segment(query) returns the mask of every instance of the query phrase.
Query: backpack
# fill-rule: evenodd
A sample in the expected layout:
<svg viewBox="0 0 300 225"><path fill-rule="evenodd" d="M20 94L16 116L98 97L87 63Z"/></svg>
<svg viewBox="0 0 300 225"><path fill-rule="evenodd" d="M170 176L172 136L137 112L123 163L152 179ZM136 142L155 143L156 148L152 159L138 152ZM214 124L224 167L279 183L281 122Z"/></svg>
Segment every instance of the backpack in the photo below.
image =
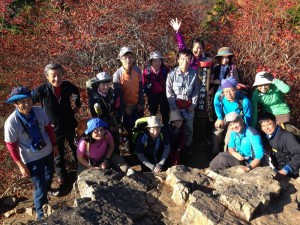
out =
<svg viewBox="0 0 300 225"><path fill-rule="evenodd" d="M145 132L145 130L148 124L147 122L147 118L145 117L141 118L140 118L135 121L135 124L133 129L132 130L132 141L134 145L136 145L136 141L138 137L140 134L144 134Z"/></svg>
<svg viewBox="0 0 300 225"><path fill-rule="evenodd" d="M139 136L144 135L146 133L147 125L148 125L147 121L147 117L143 117L136 120L134 128L132 130L132 142L136 147L136 142ZM161 131L160 136L161 140L163 140L163 136ZM146 141L144 144L144 147L146 147L148 143Z"/></svg>
<svg viewBox="0 0 300 225"><path fill-rule="evenodd" d="M150 82L151 72L151 65L147 65L146 67L147 71L147 74L145 78L145 81L143 90L145 94L148 94L150 91L152 87L152 83ZM164 77L166 78L168 73L168 69L164 65L161 67L161 71ZM163 83L161 83L161 81L157 79L157 80L162 87L165 88L165 84Z"/></svg>

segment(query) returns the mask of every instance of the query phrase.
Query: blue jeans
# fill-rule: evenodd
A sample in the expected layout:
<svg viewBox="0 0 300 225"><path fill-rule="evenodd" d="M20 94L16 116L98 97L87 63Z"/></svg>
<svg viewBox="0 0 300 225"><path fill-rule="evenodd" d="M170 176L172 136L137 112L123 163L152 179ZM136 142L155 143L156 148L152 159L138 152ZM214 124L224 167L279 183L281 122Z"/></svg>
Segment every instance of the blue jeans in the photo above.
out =
<svg viewBox="0 0 300 225"><path fill-rule="evenodd" d="M54 160L53 153L50 153L49 155L45 157L38 160L27 163L26 165L30 173L32 182L34 187L34 191L33 196L34 204L37 214L37 218L41 218L44 216L42 207L43 205L48 203L47 194L48 190L50 189L54 171Z"/></svg>

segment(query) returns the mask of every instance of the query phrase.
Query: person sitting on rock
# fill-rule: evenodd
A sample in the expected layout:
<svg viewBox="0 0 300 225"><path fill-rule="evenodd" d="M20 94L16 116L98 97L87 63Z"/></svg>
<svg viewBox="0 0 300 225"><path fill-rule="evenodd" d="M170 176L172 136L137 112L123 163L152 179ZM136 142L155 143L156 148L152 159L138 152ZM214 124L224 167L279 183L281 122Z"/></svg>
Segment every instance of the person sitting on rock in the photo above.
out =
<svg viewBox="0 0 300 225"><path fill-rule="evenodd" d="M180 155L183 150L184 152L185 144L185 136L183 123L184 119L181 115L179 110L174 110L170 112L170 120L168 124L166 125L166 129L167 129L170 141L170 157L171 163L172 165L176 165L180 164Z"/></svg>
<svg viewBox="0 0 300 225"><path fill-rule="evenodd" d="M251 102L253 110L253 118L251 126L256 128L257 123L258 111L258 107L261 106L263 112L267 112L271 113L276 116L276 121L278 124L288 122L290 121L290 109L284 98L284 94L288 93L290 91L290 87L282 81L273 77L272 74L265 71L263 71L256 74L255 79L253 86L258 88L254 91L252 95Z"/></svg>
<svg viewBox="0 0 300 225"><path fill-rule="evenodd" d="M242 92L238 91L236 86L238 82L234 78L230 77L221 81L222 89L217 92L214 98L214 108L217 118L217 119L214 125L215 126L215 130L213 134L213 147L212 151L215 155L220 151L221 147L221 143L224 141L223 134L227 127L227 132L225 136L225 140L224 151L227 151L227 146L229 139L229 135L232 128L224 121L224 117L231 112L236 112L242 116L247 126L250 126L251 122L251 117L252 109L250 101Z"/></svg>
<svg viewBox="0 0 300 225"><path fill-rule="evenodd" d="M272 165L274 166L274 170L280 174L295 177L299 176L300 160L300 144L294 135L286 130L285 130L278 125L276 125L276 117L271 113L266 112L260 115L258 121L261 129L266 135L269 144L272 149L270 154L271 158Z"/></svg>
<svg viewBox="0 0 300 225"><path fill-rule="evenodd" d="M144 93L146 94L148 101L150 115L157 115L158 108L162 117L162 122L166 125L169 121L169 107L166 95L166 82L167 74L169 73L170 69L164 65L163 61L163 57L159 51L152 51L150 55L149 65L147 65L143 72L142 80L144 89Z"/></svg>
<svg viewBox="0 0 300 225"><path fill-rule="evenodd" d="M211 161L209 166L211 170L216 171L225 169L231 167L240 165L238 172L242 173L247 172L259 166L262 160L264 155L264 151L261 138L258 132L253 128L249 127L245 124L241 115L234 112L230 112L225 116L225 121L230 124L232 128L232 132L230 134L230 139L228 145L228 151L220 153Z"/></svg>
<svg viewBox="0 0 300 225"><path fill-rule="evenodd" d="M147 127L146 131L142 133L137 137L136 146L136 151L138 158L142 164L142 171L150 171L154 173L158 173L168 168L168 160L170 149L169 137L165 131L161 130L162 126L163 126L159 120L156 116L152 116L147 118Z"/></svg>
<svg viewBox="0 0 300 225"><path fill-rule="evenodd" d="M98 118L91 118L87 123L87 128L85 131L85 136L79 141L77 149L77 155L78 163L77 176L84 170L88 168L103 169L108 169L111 163L114 168L119 169L126 173L128 169L127 165L122 157L114 153L114 143L113 138L111 134L107 129L107 124L102 119Z"/></svg>

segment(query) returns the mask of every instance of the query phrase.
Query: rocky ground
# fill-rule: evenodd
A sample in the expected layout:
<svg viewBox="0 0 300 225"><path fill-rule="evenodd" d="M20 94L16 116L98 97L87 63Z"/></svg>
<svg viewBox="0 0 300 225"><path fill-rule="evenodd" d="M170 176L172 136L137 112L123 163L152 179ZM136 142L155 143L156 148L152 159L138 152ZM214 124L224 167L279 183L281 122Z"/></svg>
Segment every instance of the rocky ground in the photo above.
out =
<svg viewBox="0 0 300 225"><path fill-rule="evenodd" d="M152 213L147 213L143 211L142 197L133 204L137 213L140 209L140 214L133 216L125 210L125 214L115 218L116 224L197 224L189 220L194 213L193 208L183 201L182 204L178 204L181 200L176 199L172 194L174 187L165 180L167 175L162 172L161 178L157 178L160 184L150 192L152 196L157 196L153 199L146 199L149 206L149 201L153 203ZM247 217L251 224L297 224L300 219L300 185L296 180L292 179L279 178L281 189L280 193L277 198L272 199L268 202L266 196L263 201L257 200L259 202L267 202L262 204L253 202L252 205L257 205L258 208L262 208L261 205L266 205L258 212L245 214L244 219L240 220L233 220L229 223L224 220L218 224L248 224ZM76 197L81 195L72 191L73 184L75 180L75 171L70 170L69 179L69 185L67 185L59 198L50 198L50 204L55 212L53 217L49 217L45 224L73 224L65 221L64 223L54 223L55 219L60 217L64 218L68 215L77 219L78 224L102 224L96 215L105 215L102 210L106 209L108 204L104 204L106 200L101 197L103 203L87 202L81 198L77 204L86 207L79 211L84 213L90 207L99 207L95 211L95 217L99 220L82 220L82 217L78 217L79 212L72 208ZM31 190L21 199L17 206L13 208L5 207L2 201L0 210L1 214L10 214L8 218L3 219L3 224L27 224L34 223L35 218L35 214L32 207ZM194 144L194 150L192 156L184 156L182 159L183 163L189 167L202 169L207 167L211 157L209 153L210 145L204 141L202 144ZM127 161L134 165L136 161L133 156L126 156ZM116 189L120 184L118 178L114 185L108 184ZM107 210L117 214L117 210L113 207L109 207ZM138 192L134 192L128 189L127 194L132 192L132 196L139 196ZM200 198L198 192L193 192L194 199ZM219 191L219 196L226 196L226 192ZM226 188L222 187L218 188L222 190L227 189L231 189L234 187ZM145 219L143 220L133 220L137 217ZM209 222L203 224L217 224L216 222ZM122 182L130 182L127 180L122 177ZM208 192L212 193L209 187L204 193ZM181 218L186 214L185 221ZM198 206L200 203L192 203ZM188 207L190 213L186 213ZM205 200L202 196L201 202ZM147 187L150 185L147 180ZM249 191L253 191L250 186ZM213 203L207 203L208 206ZM114 195L110 198L114 199ZM203 204L200 208L204 208ZM153 223L148 221L156 221ZM139 181L145 178L140 178ZM140 184L139 188L143 187ZM155 183L151 181L151 184Z"/></svg>

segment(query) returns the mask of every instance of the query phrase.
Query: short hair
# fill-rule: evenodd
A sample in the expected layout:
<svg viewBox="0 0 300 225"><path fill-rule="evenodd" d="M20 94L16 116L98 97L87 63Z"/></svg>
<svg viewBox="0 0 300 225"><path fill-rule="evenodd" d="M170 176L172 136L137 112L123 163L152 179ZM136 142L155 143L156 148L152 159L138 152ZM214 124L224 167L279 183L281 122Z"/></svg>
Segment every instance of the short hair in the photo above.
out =
<svg viewBox="0 0 300 225"><path fill-rule="evenodd" d="M46 66L44 70L45 77L46 76L48 75L48 71L51 70L57 70L57 69L61 70L62 74L64 74L64 70L62 66L60 64L54 63L53 63L46 65Z"/></svg>
<svg viewBox="0 0 300 225"><path fill-rule="evenodd" d="M265 121L270 120L274 122L276 122L276 118L273 114L268 112L263 112L265 113L260 114L258 118L258 123L260 124Z"/></svg>
<svg viewBox="0 0 300 225"><path fill-rule="evenodd" d="M189 49L186 48L179 50L177 54L178 59L180 56L181 55L186 55L192 57L193 56L193 52Z"/></svg>

